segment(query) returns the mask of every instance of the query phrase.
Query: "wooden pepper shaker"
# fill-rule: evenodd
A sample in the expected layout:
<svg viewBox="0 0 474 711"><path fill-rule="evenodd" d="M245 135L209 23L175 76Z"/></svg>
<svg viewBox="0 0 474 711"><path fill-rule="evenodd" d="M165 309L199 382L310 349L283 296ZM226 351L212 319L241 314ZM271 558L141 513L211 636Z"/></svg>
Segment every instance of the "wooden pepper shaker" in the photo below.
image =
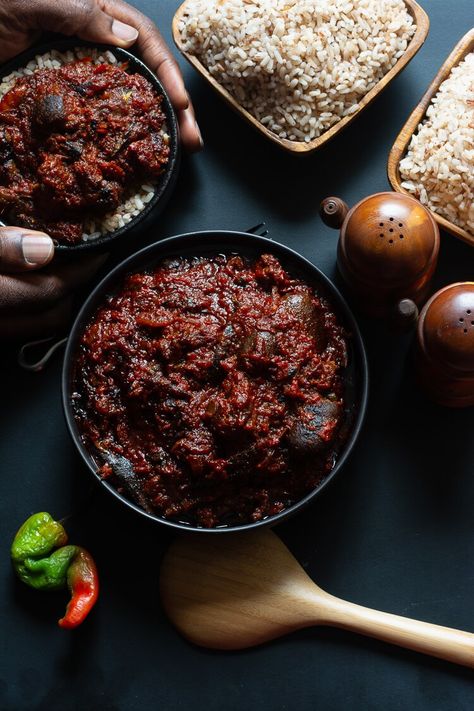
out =
<svg viewBox="0 0 474 711"><path fill-rule="evenodd" d="M414 322L418 310L412 305L421 306L428 295L429 285L437 263L439 248L439 232L437 224L429 211L412 197L394 192L382 192L367 197L350 209L340 198L330 197L322 201L319 212L326 225L340 229L337 258L339 271L351 290L361 309L370 316Z"/></svg>
<svg viewBox="0 0 474 711"><path fill-rule="evenodd" d="M418 380L430 397L440 404L453 407L474 406L474 282L462 282L450 285L435 293L421 311L418 323L416 362Z"/></svg>

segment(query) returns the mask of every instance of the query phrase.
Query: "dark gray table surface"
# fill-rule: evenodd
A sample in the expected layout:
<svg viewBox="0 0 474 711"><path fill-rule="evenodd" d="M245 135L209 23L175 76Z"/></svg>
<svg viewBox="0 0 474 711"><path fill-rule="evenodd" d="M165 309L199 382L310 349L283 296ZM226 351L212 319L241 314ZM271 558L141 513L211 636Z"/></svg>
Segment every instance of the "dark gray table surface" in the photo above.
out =
<svg viewBox="0 0 474 711"><path fill-rule="evenodd" d="M33 511L48 510L58 518L67 514L86 496L91 482L67 434L60 405L60 357L41 375L27 375L16 367L12 352L2 348L0 458L0 615L1 619L0 710L29 709L70 710L204 709L208 711L345 709L430 710L462 711L474 708L474 677L472 671L339 631L323 628L306 630L258 649L237 653L217 653L191 647L176 634L160 608L156 583L161 558L171 534L137 518L100 493L70 525L72 538L93 550L101 573L101 598L96 610L84 627L70 634L55 626L66 600L62 595L39 595L15 583L9 565L9 542L17 526ZM429 403L413 386L409 360L410 337L395 336L360 319L370 361L371 393L366 425L351 460L330 488L307 510L277 530L318 583L332 593L364 605L474 632L474 434L473 410L447 410ZM178 187L158 227L139 242L144 244L165 236L205 228L245 229L264 219L273 238L298 250L334 278L337 234L321 224L316 210L324 195L339 194L350 204L368 194L387 188L386 161L390 146L409 113L458 39L474 24L473 0L424 0L432 23L428 40L410 65L345 133L311 157L303 159L287 155L265 141L236 117L180 59L206 143L202 154L184 160ZM444 233L435 286L474 278L474 250ZM135 2L158 22L168 40L176 0Z"/></svg>

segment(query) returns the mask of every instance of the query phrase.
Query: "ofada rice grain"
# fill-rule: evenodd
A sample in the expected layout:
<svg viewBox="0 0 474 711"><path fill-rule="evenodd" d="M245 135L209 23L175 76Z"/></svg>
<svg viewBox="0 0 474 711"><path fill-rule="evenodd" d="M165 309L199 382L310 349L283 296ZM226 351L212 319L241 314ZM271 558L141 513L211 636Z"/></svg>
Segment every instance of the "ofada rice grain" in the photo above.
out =
<svg viewBox="0 0 474 711"><path fill-rule="evenodd" d="M427 110L425 119L411 138L406 156L400 161L399 168L403 187L421 201L426 206L449 221L474 235L474 53L470 53L460 64L453 68L450 75L441 85Z"/></svg>

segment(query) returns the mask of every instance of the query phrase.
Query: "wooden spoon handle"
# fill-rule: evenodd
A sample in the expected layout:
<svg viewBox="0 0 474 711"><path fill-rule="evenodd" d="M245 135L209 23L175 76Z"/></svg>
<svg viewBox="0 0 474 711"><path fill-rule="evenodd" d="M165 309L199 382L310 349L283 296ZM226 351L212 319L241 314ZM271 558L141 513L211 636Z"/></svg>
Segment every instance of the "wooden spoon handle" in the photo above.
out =
<svg viewBox="0 0 474 711"><path fill-rule="evenodd" d="M474 634L446 627L440 626L374 610L335 598L329 595L325 599L325 619L321 620L322 624L338 627L382 640L396 645L472 668L474 668Z"/></svg>

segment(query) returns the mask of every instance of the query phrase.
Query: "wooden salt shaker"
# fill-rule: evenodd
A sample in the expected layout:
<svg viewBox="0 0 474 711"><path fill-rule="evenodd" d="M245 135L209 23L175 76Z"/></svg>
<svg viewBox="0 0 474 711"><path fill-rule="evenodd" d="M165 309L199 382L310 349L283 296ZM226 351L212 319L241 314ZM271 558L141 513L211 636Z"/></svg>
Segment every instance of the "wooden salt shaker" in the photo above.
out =
<svg viewBox="0 0 474 711"><path fill-rule="evenodd" d="M418 323L417 338L416 364L418 380L430 397L440 404L453 407L474 406L474 282L462 282L449 285L434 294L421 311Z"/></svg>
<svg viewBox="0 0 474 711"><path fill-rule="evenodd" d="M367 315L412 324L417 318L417 309L427 298L431 279L437 263L440 242L438 227L430 212L411 196L393 192L382 192L367 197L350 209L341 198L329 197L322 201L320 208L321 217L328 226L340 229L337 258L339 271L351 290L360 307Z"/></svg>

